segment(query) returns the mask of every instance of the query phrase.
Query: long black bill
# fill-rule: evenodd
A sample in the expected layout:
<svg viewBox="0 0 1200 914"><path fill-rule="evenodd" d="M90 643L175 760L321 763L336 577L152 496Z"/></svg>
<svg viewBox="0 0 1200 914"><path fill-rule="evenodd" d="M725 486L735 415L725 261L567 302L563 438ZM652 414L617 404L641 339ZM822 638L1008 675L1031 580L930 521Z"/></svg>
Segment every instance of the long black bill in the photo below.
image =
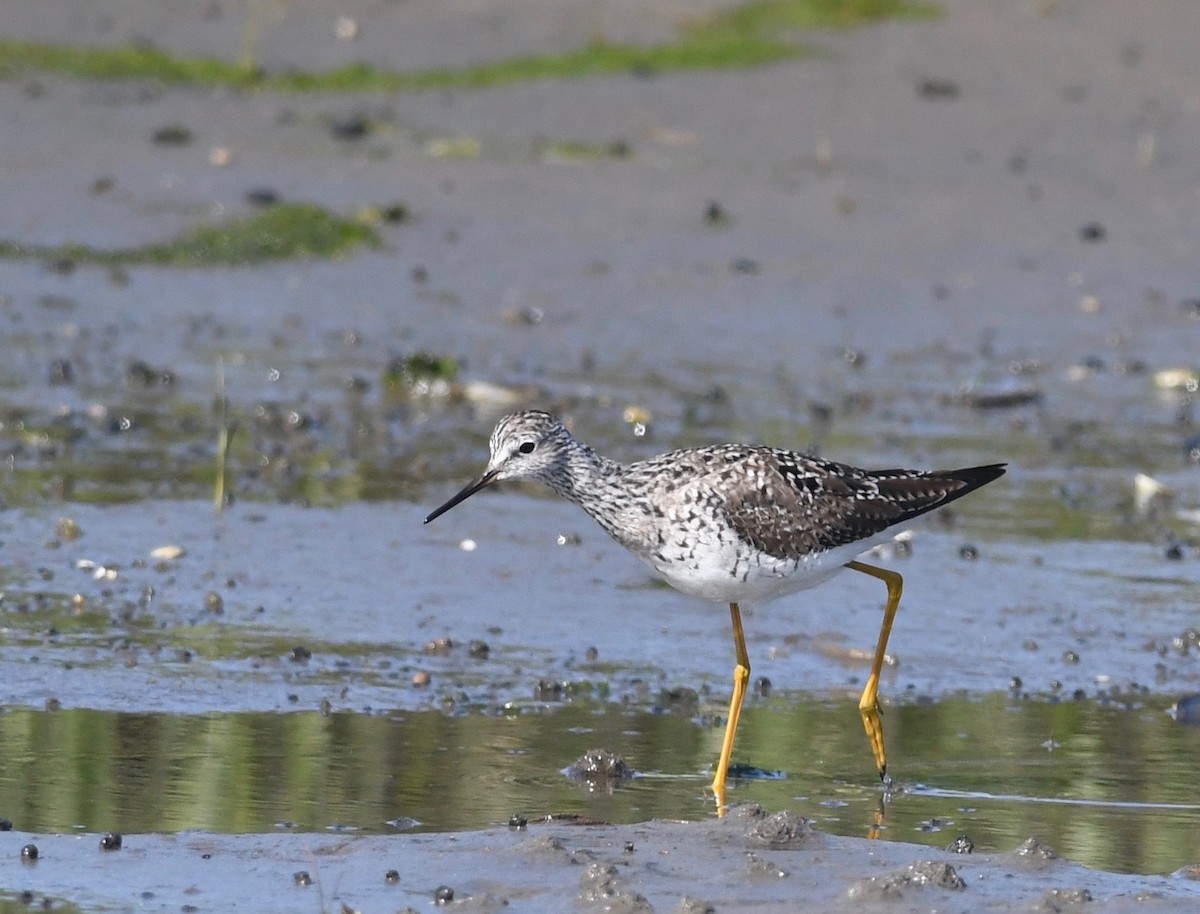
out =
<svg viewBox="0 0 1200 914"><path fill-rule="evenodd" d="M428 515L423 523L428 524L466 499L495 481L496 473L493 471L485 473L478 479L470 484Z"/></svg>

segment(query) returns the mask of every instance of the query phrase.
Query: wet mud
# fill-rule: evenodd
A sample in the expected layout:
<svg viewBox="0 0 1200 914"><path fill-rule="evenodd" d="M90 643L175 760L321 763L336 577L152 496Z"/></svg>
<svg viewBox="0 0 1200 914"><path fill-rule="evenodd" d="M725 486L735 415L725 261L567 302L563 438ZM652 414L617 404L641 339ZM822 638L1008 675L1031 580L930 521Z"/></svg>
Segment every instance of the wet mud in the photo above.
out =
<svg viewBox="0 0 1200 914"><path fill-rule="evenodd" d="M5 758L0 770L0 907L167 910L427 909L793 910L797 901L824 910L1189 910L1197 900L1194 777L1200 680L1200 434L1194 420L1200 349L1194 235L1195 10L1169 2L955 3L941 17L817 35L821 54L744 71L628 75L386 94L288 93L10 73L0 80L0 240L44 254L0 258L0 728ZM753 682L724 820L706 795L734 665L726 611L670 592L570 505L520 486L484 494L427 529L420 520L483 467L487 432L501 413L530 404L556 410L595 448L622 459L731 439L798 448L862 465L948 467L1008 461L1006 479L920 524L876 557L906 577L881 693L895 791L885 811L856 708L884 597L876 581L849 575L774 605L744 608ZM379 66L422 68L575 48L600 28L614 40L660 41L675 26L658 7L528 3L497 11L347 4L354 30L318 6L282 7L254 25L263 67L331 69L357 56ZM307 204L372 231L382 246L234 268L87 262L62 246L139 250L281 204ZM56 0L10 9L3 37L84 45L148 41L174 54L237 58L249 11L114 0L71 14ZM570 779L564 771L597 748L624 762L619 777Z"/></svg>

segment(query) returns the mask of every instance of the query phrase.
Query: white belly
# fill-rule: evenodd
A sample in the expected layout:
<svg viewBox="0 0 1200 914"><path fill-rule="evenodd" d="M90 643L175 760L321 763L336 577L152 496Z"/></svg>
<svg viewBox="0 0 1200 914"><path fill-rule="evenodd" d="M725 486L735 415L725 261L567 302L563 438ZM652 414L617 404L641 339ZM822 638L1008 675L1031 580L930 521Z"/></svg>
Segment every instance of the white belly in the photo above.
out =
<svg viewBox="0 0 1200 914"><path fill-rule="evenodd" d="M885 532L874 537L796 560L778 558L750 552L740 544L730 541L706 544L692 543L688 553L665 554L666 562L659 556L641 556L669 584L683 593L712 601L762 603L821 584L844 570L846 563L881 543L890 541L895 533Z"/></svg>

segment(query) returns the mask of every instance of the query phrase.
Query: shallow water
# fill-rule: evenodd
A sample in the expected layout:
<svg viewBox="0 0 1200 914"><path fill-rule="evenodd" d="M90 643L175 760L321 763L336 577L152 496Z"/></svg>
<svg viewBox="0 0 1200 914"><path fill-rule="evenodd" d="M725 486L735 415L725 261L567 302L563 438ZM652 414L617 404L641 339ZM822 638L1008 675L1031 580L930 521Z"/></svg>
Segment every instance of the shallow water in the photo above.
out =
<svg viewBox="0 0 1200 914"><path fill-rule="evenodd" d="M581 702L456 716L433 711L378 714L261 713L185 715L67 710L53 712L12 710L0 717L6 762L0 784L4 815L33 832L182 832L251 833L283 830L375 834L472 830L505 825L512 815L574 817L615 823L710 818L715 814L705 786L720 734L693 706L642 710ZM898 785L885 813L883 836L942 848L964 833L979 851L1009 851L1031 833L1078 863L1118 872L1171 872L1200 857L1193 780L1200 728L1176 726L1157 702L1052 702L990 697L892 705L886 716ZM868 835L880 797L853 703L793 698L754 702L747 710L738 755L763 771L733 782L729 801L797 811L829 834ZM596 745L621 753L638 772L634 780L614 785L575 783L559 770Z"/></svg>
<svg viewBox="0 0 1200 914"><path fill-rule="evenodd" d="M960 4L944 22L861 36L812 64L716 77L608 79L374 100L93 86L54 78L0 83L11 172L1 238L114 246L168 238L203 214L240 211L252 186L317 197L341 213L403 194L415 219L383 229L387 248L349 258L217 271L0 263L0 660L5 690L0 712L0 815L47 846L46 883L78 873L126 896L122 864L196 874L201 843L233 857L228 883L258 906L325 906L244 871L245 849L269 847L285 888L307 849L287 837L457 833L433 854L515 814L630 822L714 817L707 789L728 695L732 653L726 611L667 591L574 508L524 488L484 494L425 528L423 515L480 470L493 420L516 404L555 408L597 449L625 460L691 444L737 439L805 449L863 465L955 466L1009 460L1007 477L916 526L908 548L880 554L907 582L881 690L894 793L881 837L942 847L966 833L980 850L1010 851L1032 833L1075 861L1120 872L1163 873L1200 862L1194 787L1200 729L1173 723L1164 708L1200 687L1194 388L1163 389L1154 372L1196 366L1195 252L1184 242L1194 179L1185 157L1195 51L1127 34L1128 13L1031 17L1023 4ZM729 800L800 812L825 832L862 837L873 825L880 792L856 708L883 601L878 582L850 575L745 615L753 673L774 683L771 697L749 701L734 759L780 776L735 779ZM628 158L564 165L498 159L496 139L574 136L601 144L628 137ZM640 775L610 792L571 783L561 769L595 745L622 753ZM449 385L398 382L390 366L418 353L458 360L461 371ZM354 148L328 138L329 118L364 104L386 129ZM964 82L961 101L924 102L908 83L933 60ZM415 147L415 135L482 136L480 160L436 161ZM94 831L145 835L145 857L96 858ZM154 148L146 137L167 121L184 121L204 139L189 151ZM344 855L376 886L402 840ZM212 507L221 429L232 432L223 516ZM1062 39L1089 43L1095 81L1068 70ZM1174 494L1139 505L1133 478L1152 473ZM235 164L215 169L201 147L229 143ZM144 35L139 4L113 3L134 35ZM1132 161L1147 137L1166 152L1149 168ZM88 832L89 860L50 839ZM1104 244L1079 241L1082 220L1108 224ZM733 216L719 229L702 219L710 198ZM1053 68L1015 68L998 46ZM1156 67L1171 71L1178 88L1156 91ZM156 904L190 904L186 882ZM828 131L832 161L809 161ZM718 871L733 894L757 890Z"/></svg>

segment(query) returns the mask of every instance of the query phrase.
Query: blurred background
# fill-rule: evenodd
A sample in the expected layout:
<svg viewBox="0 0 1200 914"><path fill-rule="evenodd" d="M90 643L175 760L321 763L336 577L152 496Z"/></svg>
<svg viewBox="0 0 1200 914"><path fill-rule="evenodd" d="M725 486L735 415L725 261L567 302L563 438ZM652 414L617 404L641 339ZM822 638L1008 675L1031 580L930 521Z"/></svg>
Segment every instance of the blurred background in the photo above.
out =
<svg viewBox="0 0 1200 914"><path fill-rule="evenodd" d="M752 3L622 0L91 0L0 3L0 659L5 675L0 813L25 830L464 830L504 824L511 813L565 813L618 821L712 816L707 769L717 754L733 659L726 613L661 587L574 507L516 487L484 495L425 529L420 519L482 468L495 419L526 405L554 410L595 449L625 461L681 446L737 440L801 449L858 465L944 467L1008 461L1006 478L923 523L879 560L903 571L907 585L883 690L896 797L884 836L942 846L964 831L982 848L1007 850L1033 832L1082 863L1123 872L1169 872L1196 862L1197 614L1200 434L1194 420L1200 346L1197 8L1172 1L773 0ZM747 617L755 691L734 759L749 765L729 799L797 810L833 833L865 834L879 791L855 706L884 598L875 581L838 580ZM560 771L596 744L622 755L643 776L624 785L577 786Z"/></svg>

